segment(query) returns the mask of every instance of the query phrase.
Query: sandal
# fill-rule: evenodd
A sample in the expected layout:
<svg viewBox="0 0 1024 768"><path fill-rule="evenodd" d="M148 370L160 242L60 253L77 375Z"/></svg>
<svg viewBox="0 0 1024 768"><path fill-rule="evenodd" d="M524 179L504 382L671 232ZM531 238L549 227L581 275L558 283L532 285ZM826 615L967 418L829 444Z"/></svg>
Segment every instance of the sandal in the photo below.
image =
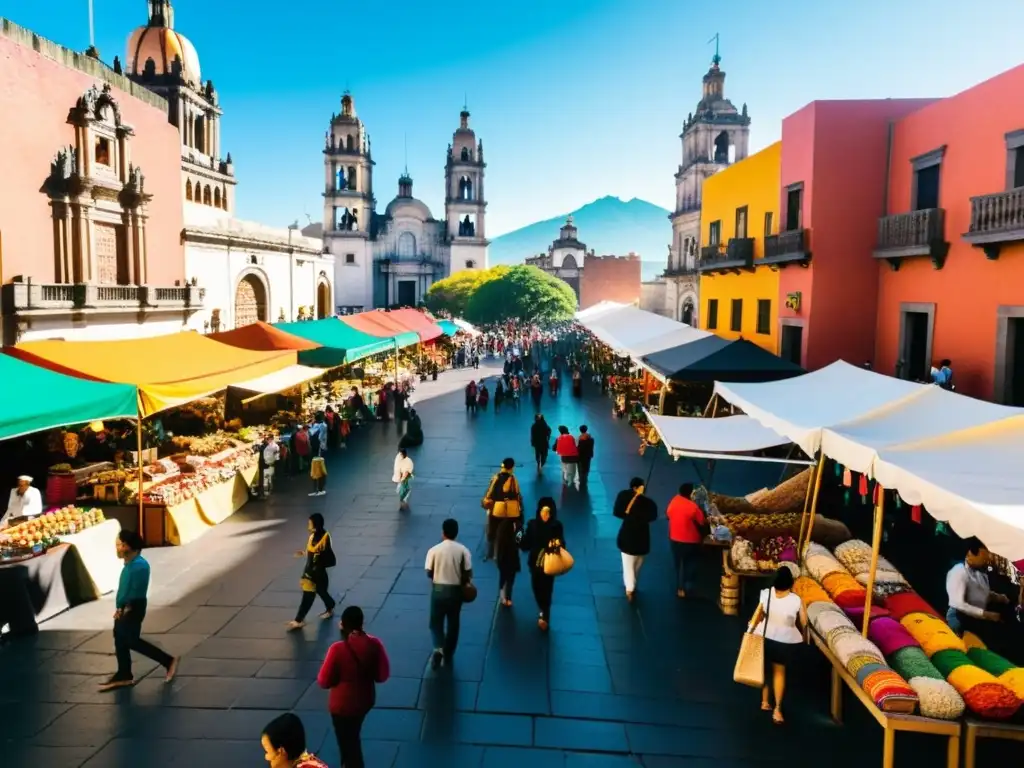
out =
<svg viewBox="0 0 1024 768"><path fill-rule="evenodd" d="M773 713L772 720L775 725L783 725L785 722L784 718L780 710L776 708Z"/></svg>
<svg viewBox="0 0 1024 768"><path fill-rule="evenodd" d="M318 615L321 620L325 620L333 618L333 610L325 611Z"/></svg>
<svg viewBox="0 0 1024 768"><path fill-rule="evenodd" d="M293 620L287 623L287 627L289 631L293 631L301 629L305 626L305 622Z"/></svg>

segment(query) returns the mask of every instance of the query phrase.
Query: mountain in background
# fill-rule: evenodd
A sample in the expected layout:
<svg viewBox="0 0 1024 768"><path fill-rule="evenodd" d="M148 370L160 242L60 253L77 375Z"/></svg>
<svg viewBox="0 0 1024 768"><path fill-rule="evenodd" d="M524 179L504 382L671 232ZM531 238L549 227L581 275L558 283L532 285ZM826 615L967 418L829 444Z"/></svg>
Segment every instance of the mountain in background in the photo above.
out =
<svg viewBox="0 0 1024 768"><path fill-rule="evenodd" d="M668 246L673 236L669 211L651 203L635 198L627 202L612 196L606 196L571 212L580 240L599 255L625 256L631 251L641 255L643 280L650 280L661 274L667 266ZM524 263L525 258L547 252L569 214L565 214L543 221L531 224L493 239L490 244L489 261L491 265L515 265Z"/></svg>

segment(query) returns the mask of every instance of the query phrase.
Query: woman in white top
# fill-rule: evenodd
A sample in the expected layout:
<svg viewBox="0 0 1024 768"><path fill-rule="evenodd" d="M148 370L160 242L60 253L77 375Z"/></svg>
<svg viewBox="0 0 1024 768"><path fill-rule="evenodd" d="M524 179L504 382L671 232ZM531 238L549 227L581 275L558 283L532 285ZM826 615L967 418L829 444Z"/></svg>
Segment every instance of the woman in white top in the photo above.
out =
<svg viewBox="0 0 1024 768"><path fill-rule="evenodd" d="M765 665L765 684L762 690L762 711L772 711L767 671L771 664L772 692L775 700L773 723L783 724L782 703L785 689L786 666L794 658L794 654L800 643L805 641L804 629L808 626L807 614L800 597L791 591L795 579L789 567L783 566L776 571L773 588L762 590L758 606L747 631L755 634L758 627L764 622L763 628Z"/></svg>

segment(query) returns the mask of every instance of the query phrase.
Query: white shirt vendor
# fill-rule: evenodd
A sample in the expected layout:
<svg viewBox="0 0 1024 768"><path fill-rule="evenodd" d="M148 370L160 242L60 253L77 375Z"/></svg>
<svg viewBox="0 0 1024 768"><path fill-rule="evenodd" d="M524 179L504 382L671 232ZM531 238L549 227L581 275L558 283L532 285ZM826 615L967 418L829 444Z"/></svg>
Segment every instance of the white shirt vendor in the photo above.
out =
<svg viewBox="0 0 1024 768"><path fill-rule="evenodd" d="M947 574L946 585L949 608L975 618L984 618L991 596L990 584L988 575L983 571L973 568L962 562L954 566Z"/></svg>
<svg viewBox="0 0 1024 768"><path fill-rule="evenodd" d="M41 494L39 490L31 486L33 478L29 476L20 476L16 488L11 490L6 512L0 520L0 529L15 524L25 519L43 514L43 504Z"/></svg>

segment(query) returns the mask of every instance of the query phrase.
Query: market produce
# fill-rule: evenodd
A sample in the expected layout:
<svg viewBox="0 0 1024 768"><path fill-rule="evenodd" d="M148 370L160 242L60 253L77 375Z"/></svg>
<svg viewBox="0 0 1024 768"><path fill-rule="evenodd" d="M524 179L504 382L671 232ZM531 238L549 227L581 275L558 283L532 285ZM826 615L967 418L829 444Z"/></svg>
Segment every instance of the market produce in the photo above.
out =
<svg viewBox="0 0 1024 768"><path fill-rule="evenodd" d="M127 470L115 469L113 470L105 470L97 473L90 476L86 482L90 485L113 484L122 483L130 479L135 479L136 472L129 473Z"/></svg>
<svg viewBox="0 0 1024 768"><path fill-rule="evenodd" d="M30 552L41 552L59 542L60 537L72 534L103 522L104 518L102 511L97 509L83 509L73 506L49 511L39 517L7 528L0 532L0 548L14 556L23 555Z"/></svg>
<svg viewBox="0 0 1024 768"><path fill-rule="evenodd" d="M758 513L751 503L744 498L727 496L712 492L708 492L709 499L718 509L721 514L726 515L754 515Z"/></svg>
<svg viewBox="0 0 1024 768"><path fill-rule="evenodd" d="M254 465L259 459L250 447L244 447L218 459L205 461L199 467L184 462L182 468L188 467L191 471L165 476L147 488L144 494L144 503L151 504L176 505L188 500L219 484L232 479L238 472ZM134 493L125 500L131 504L134 500Z"/></svg>
<svg viewBox="0 0 1024 768"><path fill-rule="evenodd" d="M761 514L754 512L751 507L751 511L737 513L723 514L721 519L723 524L736 536L741 536L756 543L766 538L781 536L793 536L799 531L801 515L797 514L776 515L772 514Z"/></svg>
<svg viewBox="0 0 1024 768"><path fill-rule="evenodd" d="M741 537L734 537L731 549L730 556L732 567L742 572L753 572L758 570L758 565L753 555L753 546L751 542Z"/></svg>
<svg viewBox="0 0 1024 768"><path fill-rule="evenodd" d="M762 490L747 499L756 511L768 513L802 513L806 498L808 487L812 480L812 468L808 468L774 488Z"/></svg>

